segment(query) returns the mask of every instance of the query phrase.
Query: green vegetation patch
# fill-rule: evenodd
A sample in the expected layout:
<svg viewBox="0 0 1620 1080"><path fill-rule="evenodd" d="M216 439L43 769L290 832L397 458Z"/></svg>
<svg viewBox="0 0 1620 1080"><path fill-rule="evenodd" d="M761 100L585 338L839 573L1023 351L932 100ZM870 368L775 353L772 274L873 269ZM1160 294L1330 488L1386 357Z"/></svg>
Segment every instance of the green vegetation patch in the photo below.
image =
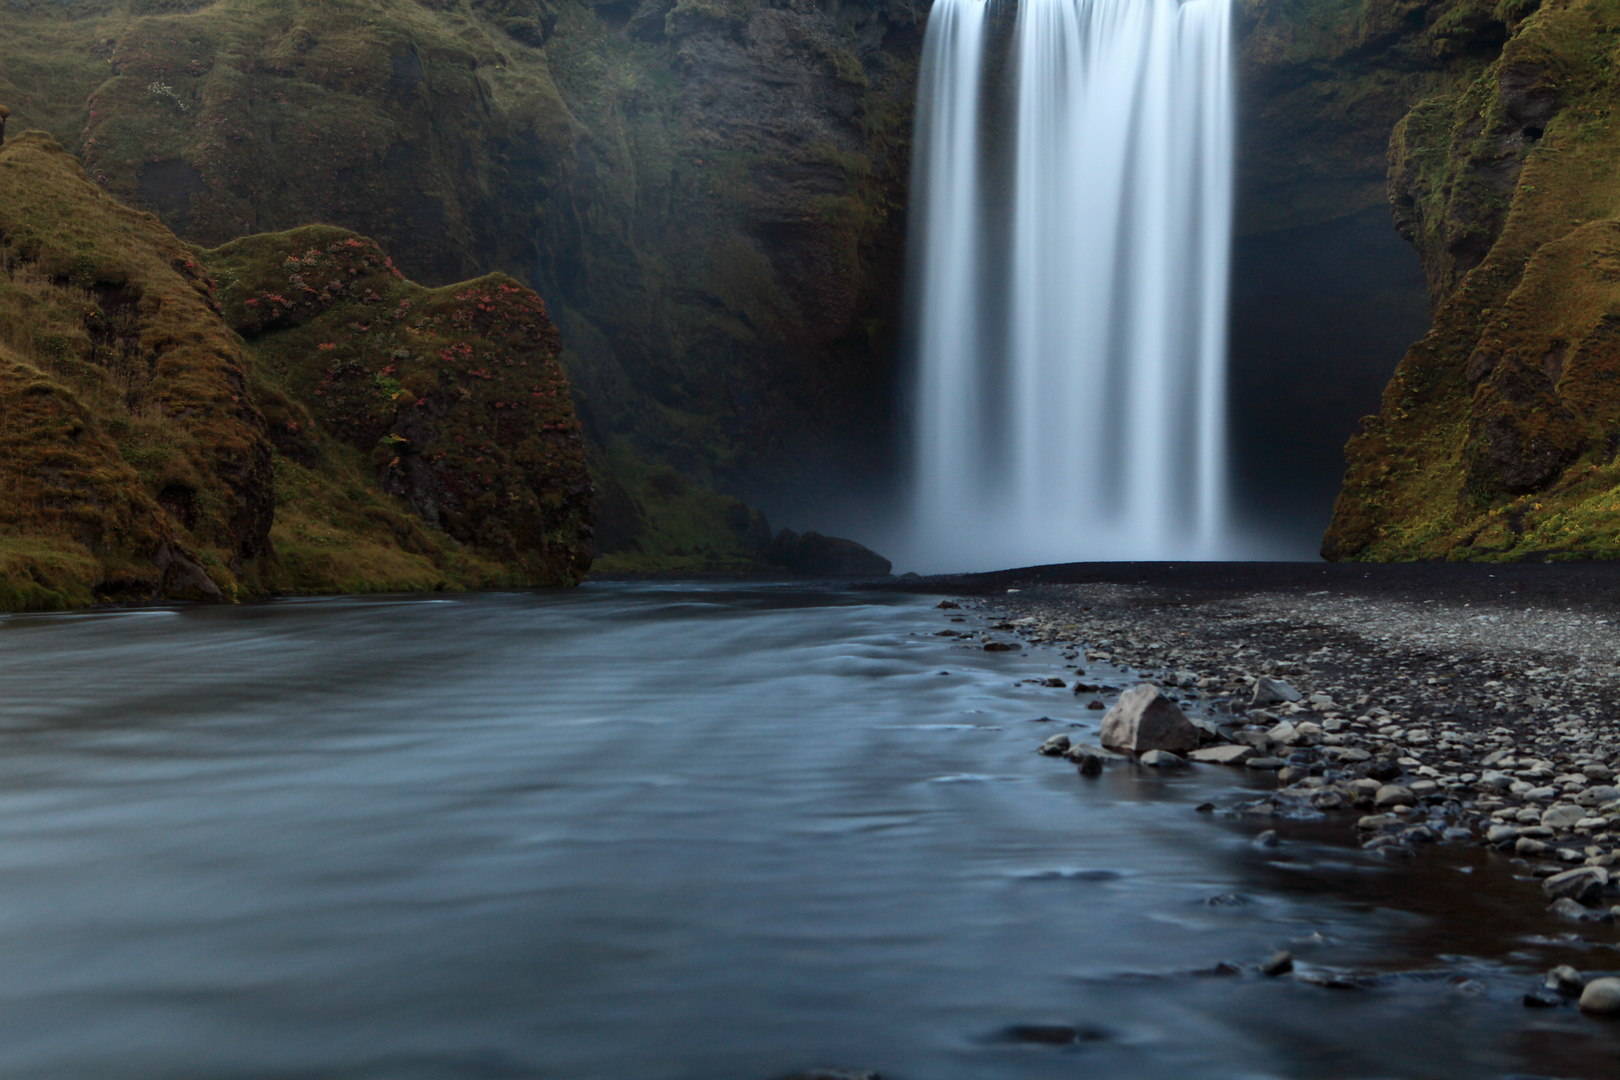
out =
<svg viewBox="0 0 1620 1080"><path fill-rule="evenodd" d="M1406 355L1385 392L1380 410L1349 443L1347 475L1322 549L1327 557L1373 559L1607 557L1616 554L1613 481L1620 431L1620 171L1620 130L1609 114L1619 91L1620 2L1588 0L1521 11L1500 57L1470 86L1419 104L1397 130L1391 146L1391 203L1423 257L1437 308L1434 329Z"/></svg>

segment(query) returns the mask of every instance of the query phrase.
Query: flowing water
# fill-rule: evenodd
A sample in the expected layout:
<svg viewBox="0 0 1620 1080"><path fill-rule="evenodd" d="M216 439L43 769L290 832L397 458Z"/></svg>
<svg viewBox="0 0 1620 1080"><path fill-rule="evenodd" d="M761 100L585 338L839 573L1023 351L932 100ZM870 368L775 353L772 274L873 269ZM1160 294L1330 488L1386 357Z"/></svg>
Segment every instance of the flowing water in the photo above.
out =
<svg viewBox="0 0 1620 1080"><path fill-rule="evenodd" d="M1282 847L1254 847L1260 823L1194 811L1245 797L1243 773L1209 768L1163 777L1120 768L1093 780L1031 751L1046 733L1096 721L1069 692L1019 681L1062 671L1056 652L990 653L934 633L975 628L914 598L807 588L591 585L556 593L313 602L0 619L0 1074L11 1080L558 1077L764 1080L816 1065L861 1066L897 1079L1067 1076L1231 1078L1612 1077L1620 1037L1569 1009L1530 1013L1518 1003L1534 972L1565 958L1588 969L1618 966L1611 946L1558 940L1533 890L1507 881L1506 863L1463 848L1399 866L1342 845L1346 828L1284 823ZM1278 947L1292 947L1306 971L1370 971L1357 990L1259 977L1252 966ZM1075 1029L1078 1042L1049 1046L1046 1024ZM1227 978L1206 973L1223 960L1247 968Z"/></svg>
<svg viewBox="0 0 1620 1080"><path fill-rule="evenodd" d="M1232 203L1233 105L1228 0L1021 0L1014 6L975 0L935 0L927 31L919 89L911 265L916 296L915 478L906 559L922 570L961 570L1104 558L1230 558L1225 445L1225 332Z"/></svg>

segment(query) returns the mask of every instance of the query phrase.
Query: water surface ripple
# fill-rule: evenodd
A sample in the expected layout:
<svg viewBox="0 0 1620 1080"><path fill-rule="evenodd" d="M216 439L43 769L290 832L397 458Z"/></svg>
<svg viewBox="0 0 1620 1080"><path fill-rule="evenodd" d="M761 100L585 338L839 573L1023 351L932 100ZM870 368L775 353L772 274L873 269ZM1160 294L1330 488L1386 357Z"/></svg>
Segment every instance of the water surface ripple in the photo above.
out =
<svg viewBox="0 0 1620 1080"><path fill-rule="evenodd" d="M1568 1010L1531 1014L1517 1004L1526 973L1554 959L1620 968L1611 948L1560 942L1537 906L1488 898L1507 865L1467 852L1395 869L1298 826L1278 849L1255 848L1252 826L1192 812L1204 799L1237 800L1243 775L1219 769L1161 778L1120 770L1091 781L1031 753L1044 734L1095 720L1069 693L1017 681L1059 671L1056 653L988 654L931 634L948 623L923 600L791 587L591 584L574 591L432 599L346 600L0 619L0 1074L10 1078L460 1078L464 1077L769 1078L814 1065L862 1066L899 1078L1108 1076L1145 1078L1611 1076L1620 1039ZM1303 964L1402 973L1356 991L1195 972L1225 961L1247 965L1291 944ZM1083 1032L1074 1046L1044 1045L1045 1025Z"/></svg>

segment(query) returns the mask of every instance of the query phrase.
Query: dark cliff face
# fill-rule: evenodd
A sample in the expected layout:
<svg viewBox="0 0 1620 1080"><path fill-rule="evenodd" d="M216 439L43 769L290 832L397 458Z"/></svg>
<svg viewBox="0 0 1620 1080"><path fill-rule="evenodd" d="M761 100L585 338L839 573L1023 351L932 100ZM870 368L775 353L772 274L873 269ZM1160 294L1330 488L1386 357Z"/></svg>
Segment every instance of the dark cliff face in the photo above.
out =
<svg viewBox="0 0 1620 1080"><path fill-rule="evenodd" d="M910 9L892 3L824 5L789 0L773 3L643 3L633 9L564 9L545 51L560 92L582 130L556 198L542 218L538 286L554 306L592 430L775 509L813 501L850 474L883 468L897 324L911 107L921 29Z"/></svg>
<svg viewBox="0 0 1620 1080"><path fill-rule="evenodd" d="M734 505L701 489L705 483L787 512L828 505L853 480L892 476L909 127L925 10L890 0L611 0L352 0L296 5L257 0L14 0L0 48L0 93L15 112L11 127L46 126L83 157L95 180L203 245L322 220L375 236L408 273L433 285L500 270L544 295L595 461L603 549L630 549L656 535L669 551L728 544ZM1341 444L1410 340L1427 330L1424 296L1443 306L1469 274L1482 274L1523 190L1523 163L1565 106L1564 71L1589 69L1592 59L1498 63L1538 18L1527 5L1469 0L1241 0L1235 10L1241 106L1231 405L1242 499L1263 527L1301 504L1325 514ZM1500 408L1469 430L1468 491L1525 490L1574 459L1565 420L1529 438ZM1492 366L1479 378L1539 417L1524 363ZM701 527L672 526L695 508L667 502L694 492L706 506ZM1336 523L1335 553L1381 550Z"/></svg>
<svg viewBox="0 0 1620 1080"><path fill-rule="evenodd" d="M1383 388L1405 349L1429 329L1430 313L1422 264L1392 225L1386 186L1390 132L1418 101L1467 82L1495 57L1507 32L1488 5L1378 0L1358 4L1241 0L1234 9L1240 95L1237 222L1232 283L1230 415L1239 512L1249 530L1270 537L1281 555L1313 556L1342 478L1344 445L1362 415L1376 408Z"/></svg>
<svg viewBox="0 0 1620 1080"><path fill-rule="evenodd" d="M841 463L883 468L898 301L910 115L921 12L890 0L823 6L799 0L611 3L483 0L394 4L368 0L292 5L256 0L60 4L23 0L0 43L0 94L17 113L12 127L47 126L105 189L153 212L185 239L211 247L246 234L326 221L375 237L412 277L437 285L500 270L540 290L562 330L563 358L595 439L764 500L786 491L808 502L837 484Z"/></svg>
<svg viewBox="0 0 1620 1080"><path fill-rule="evenodd" d="M1493 63L1469 83L1426 99L1402 122L1391 143L1390 198L1398 222L1422 255L1435 307L1434 329L1409 350L1384 393L1382 408L1348 444L1348 471L1322 551L1331 558L1444 558L1611 557L1620 553L1620 470L1620 335L1616 335L1617 194L1613 162L1620 135L1610 114L1616 86L1615 36L1620 30L1620 5L1548 3L1508 21L1510 36Z"/></svg>

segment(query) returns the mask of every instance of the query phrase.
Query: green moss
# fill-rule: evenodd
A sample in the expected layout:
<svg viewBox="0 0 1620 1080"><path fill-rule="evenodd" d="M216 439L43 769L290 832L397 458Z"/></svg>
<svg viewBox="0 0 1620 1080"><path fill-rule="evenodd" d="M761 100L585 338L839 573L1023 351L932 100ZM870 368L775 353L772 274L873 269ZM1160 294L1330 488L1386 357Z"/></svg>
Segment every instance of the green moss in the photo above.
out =
<svg viewBox="0 0 1620 1080"><path fill-rule="evenodd" d="M1323 549L1330 557L1514 559L1532 557L1607 557L1616 553L1610 495L1620 420L1620 180L1607 165L1620 151L1620 131L1607 116L1617 85L1611 28L1620 25L1620 3L1548 4L1525 16L1497 62L1466 91L1425 102L1402 124L1392 144L1392 180L1426 266L1437 303L1435 329L1406 355L1385 393L1381 414L1349 446L1346 478ZM1534 126L1521 116L1540 107Z"/></svg>
<svg viewBox="0 0 1620 1080"><path fill-rule="evenodd" d="M31 609L118 600L573 583L589 568L590 484L555 333L537 296L498 274L435 290L406 281L374 242L328 226L246 238L213 252L189 249L152 218L103 195L47 135L28 132L0 146L0 608Z"/></svg>
<svg viewBox="0 0 1620 1080"><path fill-rule="evenodd" d="M605 464L617 481L624 486L641 520L632 547L598 557L592 569L601 573L743 570L762 570L761 549L770 536L762 518L739 500L715 492L666 466L652 464L636 456L627 446L619 445L608 452Z"/></svg>
<svg viewBox="0 0 1620 1080"><path fill-rule="evenodd" d="M230 323L247 337L265 379L303 406L320 430L366 457L380 487L404 500L419 516L492 562L511 564L514 574L542 581L577 581L589 566L589 486L580 431L567 384L557 363L558 339L538 296L499 274L435 290L406 281L376 244L340 229L316 226L239 240L201 255L220 279L221 307Z"/></svg>

